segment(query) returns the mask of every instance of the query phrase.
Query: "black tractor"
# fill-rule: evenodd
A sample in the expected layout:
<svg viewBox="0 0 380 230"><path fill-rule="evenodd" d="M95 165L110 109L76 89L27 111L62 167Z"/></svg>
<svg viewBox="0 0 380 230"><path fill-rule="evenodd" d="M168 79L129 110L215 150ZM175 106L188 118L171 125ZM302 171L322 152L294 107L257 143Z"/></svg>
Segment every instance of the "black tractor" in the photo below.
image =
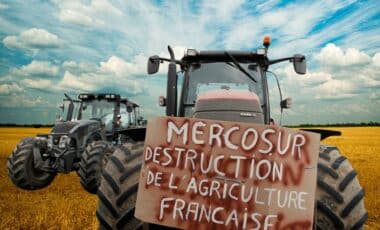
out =
<svg viewBox="0 0 380 230"><path fill-rule="evenodd" d="M77 171L82 185L89 193L96 193L99 184L101 170L108 157L114 150L115 146L128 142L134 143L136 138L139 139L139 135L145 135L144 130L146 122L139 114L138 109L138 105L116 94L80 94L77 99L73 99L65 93L64 103L60 106L63 114L58 118L54 126L49 134L39 134L33 138L25 138L20 141L8 159L8 174L13 183L18 187L23 189L30 190L40 189L49 185L53 180L57 173L69 173L72 171Z"/></svg>
<svg viewBox="0 0 380 230"><path fill-rule="evenodd" d="M264 38L264 47L253 51L198 51L190 48L180 60L175 59L173 50L169 47L170 58L164 58L157 56L150 57L148 61L148 74L157 73L161 62L168 61L167 92L166 97L160 97L160 104L166 107L166 116L191 117L197 118L272 125L275 124L271 118L267 74L271 65L285 61L293 63L295 72L299 74L306 74L306 61L305 56L299 54L281 59L269 59L267 55L270 39ZM362 229L368 216L363 203L364 192L357 178L357 174L348 161L339 151L336 147L321 144L318 163L317 188L315 199L315 218L314 229ZM101 229L151 229L159 227L143 223L134 217L135 204L139 179L139 174L142 162L143 149L132 146L132 148L116 150L112 156L114 160L106 165L98 192L99 204L97 210L97 215ZM309 130L321 134L322 139L332 135L336 135L340 132L320 130ZM285 98L280 105L281 109L289 108L291 100ZM181 70L176 72L179 65ZM166 229L162 227L158 229Z"/></svg>

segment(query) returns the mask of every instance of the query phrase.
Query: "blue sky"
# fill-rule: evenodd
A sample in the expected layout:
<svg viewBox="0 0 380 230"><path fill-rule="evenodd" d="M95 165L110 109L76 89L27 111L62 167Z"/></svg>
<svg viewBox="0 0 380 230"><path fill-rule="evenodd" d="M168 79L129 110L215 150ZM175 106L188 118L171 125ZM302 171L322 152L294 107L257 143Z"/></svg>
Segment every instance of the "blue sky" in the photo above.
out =
<svg viewBox="0 0 380 230"><path fill-rule="evenodd" d="M293 107L284 114L284 124L380 121L380 10L376 1L244 1L240 0L196 1L146 1L80 0L27 1L0 1L0 123L53 123L64 92L74 95L80 92L116 92L128 97L144 106L143 112L146 117L163 115L163 109L157 105L158 95L165 95L166 68L161 68L160 75L146 76L146 58L157 53L167 57L166 46L174 46L177 58L181 57L186 48L215 49L253 50L261 46L262 36L269 35L273 38L269 53L270 59L301 53L306 55L308 62L308 74L296 76L290 63L284 63L270 68L279 76L284 96L293 97ZM278 94L272 78L270 91L274 118L279 119Z"/></svg>

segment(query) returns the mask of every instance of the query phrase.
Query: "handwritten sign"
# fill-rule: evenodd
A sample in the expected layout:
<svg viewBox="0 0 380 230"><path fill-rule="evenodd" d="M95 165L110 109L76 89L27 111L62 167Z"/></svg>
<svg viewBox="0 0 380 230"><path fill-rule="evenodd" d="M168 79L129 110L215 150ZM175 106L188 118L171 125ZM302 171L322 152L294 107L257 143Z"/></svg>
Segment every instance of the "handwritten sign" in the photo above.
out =
<svg viewBox="0 0 380 230"><path fill-rule="evenodd" d="M160 117L149 121L144 150L144 161L141 172L135 211L136 218L146 222L167 226L186 229L313 229L314 198L316 187L317 162L320 136L317 134L274 126L196 119L165 117Z"/></svg>

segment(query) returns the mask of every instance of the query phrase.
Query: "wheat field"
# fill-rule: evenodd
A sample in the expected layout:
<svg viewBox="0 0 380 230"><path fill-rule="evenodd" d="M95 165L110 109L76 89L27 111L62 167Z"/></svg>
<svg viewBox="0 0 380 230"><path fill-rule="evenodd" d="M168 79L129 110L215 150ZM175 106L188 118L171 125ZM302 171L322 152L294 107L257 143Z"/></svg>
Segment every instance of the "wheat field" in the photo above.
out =
<svg viewBox="0 0 380 230"><path fill-rule="evenodd" d="M67 175L58 175L49 187L38 191L24 191L15 187L8 178L7 174L6 163L7 158L20 139L24 137L33 136L37 133L46 133L50 130L46 128L0 128L0 229L97 229L97 221L95 215L95 211L97 204L97 199L95 195L91 195L85 192L81 187L79 183L79 179L75 172ZM343 154L347 156L350 161L359 174L359 179L366 192L365 204L369 214L369 218L366 229L378 229L378 225L380 221L380 201L376 199L379 191L380 157L380 127L366 127L340 128L328 128L342 131L342 137L332 137L327 139L323 143L337 146Z"/></svg>

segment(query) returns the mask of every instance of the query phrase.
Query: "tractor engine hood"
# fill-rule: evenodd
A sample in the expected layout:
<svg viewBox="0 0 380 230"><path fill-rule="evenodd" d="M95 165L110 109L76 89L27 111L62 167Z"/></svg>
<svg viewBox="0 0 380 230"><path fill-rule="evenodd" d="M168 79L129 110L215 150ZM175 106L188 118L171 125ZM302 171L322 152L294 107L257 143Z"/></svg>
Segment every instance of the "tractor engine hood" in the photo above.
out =
<svg viewBox="0 0 380 230"><path fill-rule="evenodd" d="M80 120L76 121L69 121L56 123L54 127L52 128L51 133L54 134L66 134L75 132L78 128L86 126L94 126L94 128L96 128L101 125L97 123L99 123L99 122L95 120Z"/></svg>
<svg viewBox="0 0 380 230"><path fill-rule="evenodd" d="M60 122L55 124L51 131L51 133L67 133L73 128L80 123L76 121L67 121L65 122Z"/></svg>
<svg viewBox="0 0 380 230"><path fill-rule="evenodd" d="M235 90L223 89L221 90L216 90L204 92L199 94L195 106L195 110L193 116L195 118L209 119L240 122L255 123L264 124L264 118L259 98L255 93L241 90Z"/></svg>

